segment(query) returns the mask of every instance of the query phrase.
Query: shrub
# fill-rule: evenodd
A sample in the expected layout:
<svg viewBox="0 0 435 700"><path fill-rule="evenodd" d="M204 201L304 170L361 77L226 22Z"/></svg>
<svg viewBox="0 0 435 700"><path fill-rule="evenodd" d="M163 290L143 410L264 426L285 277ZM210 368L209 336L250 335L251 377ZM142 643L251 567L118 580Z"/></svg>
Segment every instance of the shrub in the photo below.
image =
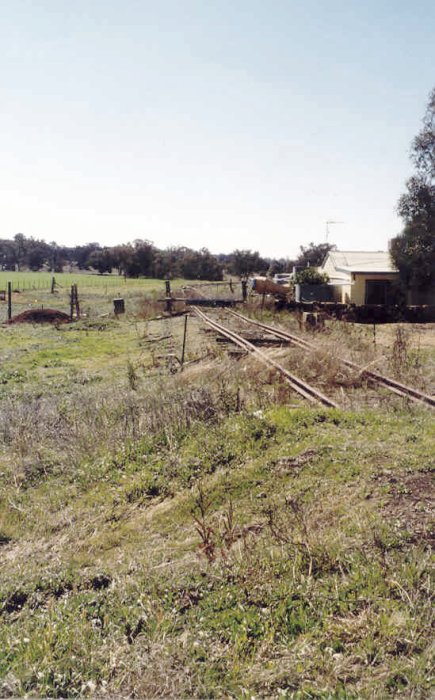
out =
<svg viewBox="0 0 435 700"><path fill-rule="evenodd" d="M320 272L314 268L306 268L301 270L296 273L295 280L296 284L309 284L314 285L327 284L329 281L329 276L325 273Z"/></svg>

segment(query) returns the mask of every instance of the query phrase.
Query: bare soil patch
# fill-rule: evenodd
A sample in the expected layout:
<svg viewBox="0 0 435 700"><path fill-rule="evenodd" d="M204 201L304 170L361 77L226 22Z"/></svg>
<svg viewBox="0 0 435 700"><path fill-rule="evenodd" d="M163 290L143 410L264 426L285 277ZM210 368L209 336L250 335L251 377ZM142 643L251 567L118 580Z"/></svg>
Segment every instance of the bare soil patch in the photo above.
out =
<svg viewBox="0 0 435 700"><path fill-rule="evenodd" d="M433 485L434 480L432 472L419 472L414 474L398 475L391 475L388 479L391 497L384 507L383 512L388 519L400 522L401 526L409 532L415 541L422 541L434 546L435 542L435 501Z"/></svg>

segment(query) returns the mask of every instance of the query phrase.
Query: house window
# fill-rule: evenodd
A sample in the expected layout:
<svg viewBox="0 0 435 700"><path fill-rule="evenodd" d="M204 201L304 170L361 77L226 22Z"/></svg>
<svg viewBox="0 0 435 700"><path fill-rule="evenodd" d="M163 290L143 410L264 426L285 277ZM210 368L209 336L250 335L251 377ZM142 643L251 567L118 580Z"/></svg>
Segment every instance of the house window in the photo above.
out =
<svg viewBox="0 0 435 700"><path fill-rule="evenodd" d="M388 303L390 282L387 280L366 280L365 287L365 304L370 305L382 305Z"/></svg>

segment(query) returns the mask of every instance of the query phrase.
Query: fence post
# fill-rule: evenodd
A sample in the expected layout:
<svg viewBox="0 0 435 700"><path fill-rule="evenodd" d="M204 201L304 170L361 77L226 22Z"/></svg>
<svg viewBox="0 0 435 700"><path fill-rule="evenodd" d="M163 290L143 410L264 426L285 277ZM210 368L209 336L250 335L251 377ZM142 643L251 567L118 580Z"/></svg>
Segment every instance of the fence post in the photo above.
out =
<svg viewBox="0 0 435 700"><path fill-rule="evenodd" d="M247 280L245 279L241 281L242 289L242 297L243 301L246 301L247 299Z"/></svg>
<svg viewBox="0 0 435 700"><path fill-rule="evenodd" d="M12 283L9 281L7 284L7 308L8 320L11 320L12 316Z"/></svg>
<svg viewBox="0 0 435 700"><path fill-rule="evenodd" d="M77 284L73 284L71 287L70 298L70 319L72 322L74 314L74 309L76 314L76 319L80 319L80 309L78 297L78 291Z"/></svg>
<svg viewBox="0 0 435 700"><path fill-rule="evenodd" d="M171 288L170 280L166 278L165 282L166 298L166 311L170 313L172 312Z"/></svg>
<svg viewBox="0 0 435 700"><path fill-rule="evenodd" d="M183 343L182 347L181 364L181 370L183 370L185 354L186 341L187 333L187 327L188 317L186 314L184 321L184 326Z"/></svg>
<svg viewBox="0 0 435 700"><path fill-rule="evenodd" d="M80 319L80 308L78 296L78 289L77 284L74 284L75 294L75 305L76 315L76 319Z"/></svg>

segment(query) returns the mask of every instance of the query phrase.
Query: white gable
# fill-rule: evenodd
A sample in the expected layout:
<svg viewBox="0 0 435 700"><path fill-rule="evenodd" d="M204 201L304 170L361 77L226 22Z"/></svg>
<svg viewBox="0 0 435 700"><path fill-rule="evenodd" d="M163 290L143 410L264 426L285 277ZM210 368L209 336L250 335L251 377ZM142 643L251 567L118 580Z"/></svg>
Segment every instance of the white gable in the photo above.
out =
<svg viewBox="0 0 435 700"><path fill-rule="evenodd" d="M393 266L388 252L380 251L342 251L335 250L330 251L322 267L329 274L335 272L337 276L341 276L336 273L350 273L354 272L375 273L393 273L397 271Z"/></svg>

